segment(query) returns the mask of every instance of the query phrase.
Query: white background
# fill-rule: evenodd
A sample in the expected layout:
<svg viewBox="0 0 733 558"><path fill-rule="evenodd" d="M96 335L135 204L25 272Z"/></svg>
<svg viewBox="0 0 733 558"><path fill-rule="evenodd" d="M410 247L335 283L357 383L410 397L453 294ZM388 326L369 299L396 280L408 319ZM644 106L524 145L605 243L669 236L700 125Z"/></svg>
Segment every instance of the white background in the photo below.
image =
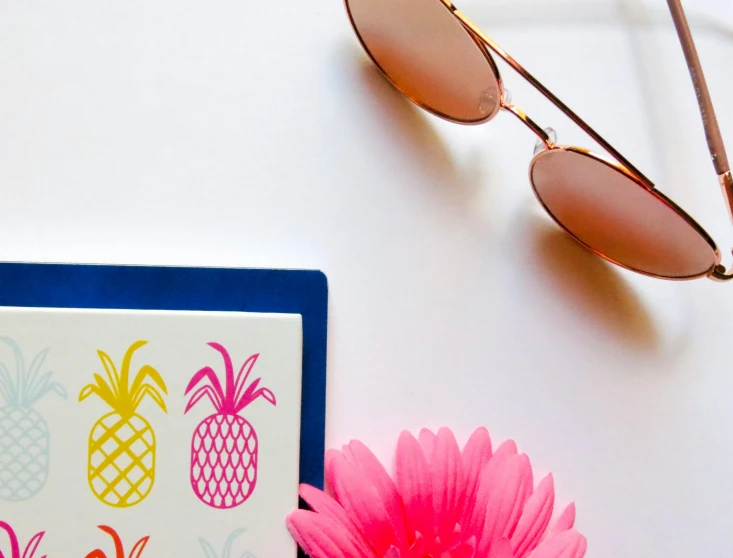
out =
<svg viewBox="0 0 733 558"><path fill-rule="evenodd" d="M0 333L17 341L24 353L26 367L42 349L50 348L42 372L53 371L52 379L63 385L69 395L66 401L52 392L32 406L48 424L50 444L50 469L47 483L38 494L23 502L0 502L0 518L10 523L20 537L22 550L35 532L46 530L38 556L78 558L99 547L112 556L112 538L96 528L99 524L113 527L122 537L126 557L140 537L151 536L142 558L168 557L197 558L205 556L198 539L203 538L220 552L228 535L244 527L247 531L236 539L231 558L240 557L247 550L259 558L295 557L295 546L284 524L284 518L297 503L302 347L301 317L287 315L150 312L53 311L0 309ZM99 502L89 487L87 475L89 434L97 421L111 409L94 394L80 403L77 398L84 386L94 381L94 372L107 378L96 350L106 351L119 371L124 353L131 344L141 339L149 342L133 354L130 381L144 363L158 370L167 386L167 415L147 396L136 411L151 424L157 444L154 487L143 501L130 508L114 508ZM200 422L216 412L206 397L184 416L188 398L183 395L190 379L203 366L211 366L224 384L224 366L221 354L206 344L214 340L228 349L237 373L248 356L259 353L248 382L261 378L261 387L269 387L276 396L276 407L259 397L241 413L258 434L258 480L252 495L240 506L226 510L212 508L199 501L190 484L191 437ZM13 352L4 343L0 349L0 358L15 375ZM0 549L8 553L6 534L0 535Z"/></svg>
<svg viewBox="0 0 733 558"><path fill-rule="evenodd" d="M13 260L321 268L330 280L328 446L359 437L389 461L400 428L452 425L463 440L475 425L487 424L496 440L515 437L540 472L555 472L560 501L577 500L580 528L588 536L592 558L729 556L733 548L733 382L733 286L703 281L681 284L639 278L610 267L568 241L538 210L525 176L535 139L513 119L503 115L487 126L468 128L439 122L412 107L388 87L360 52L339 0L98 1L4 0L0 2L0 259ZM729 260L733 238L707 154L690 81L663 0L464 0L459 6L635 162L712 233ZM733 1L687 0L724 134L733 142ZM544 126L555 126L563 143L589 144L579 131L507 69L503 73L516 102Z"/></svg>

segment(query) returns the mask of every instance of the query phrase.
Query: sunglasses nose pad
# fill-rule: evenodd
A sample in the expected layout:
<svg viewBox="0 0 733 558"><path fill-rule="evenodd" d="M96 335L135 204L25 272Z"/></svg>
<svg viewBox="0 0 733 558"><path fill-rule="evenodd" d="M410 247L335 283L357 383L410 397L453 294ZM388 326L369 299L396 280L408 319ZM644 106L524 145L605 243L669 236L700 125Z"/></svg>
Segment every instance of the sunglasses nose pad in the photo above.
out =
<svg viewBox="0 0 733 558"><path fill-rule="evenodd" d="M549 127L544 129L544 131L547 135L551 144L555 144L557 141L557 133L553 128ZM534 150L534 154L535 156L543 150L547 149L547 145L543 140L538 138L535 145Z"/></svg>
<svg viewBox="0 0 733 558"><path fill-rule="evenodd" d="M512 95L511 91L505 88L502 83L502 105L505 106L510 106L511 104L512 99Z"/></svg>

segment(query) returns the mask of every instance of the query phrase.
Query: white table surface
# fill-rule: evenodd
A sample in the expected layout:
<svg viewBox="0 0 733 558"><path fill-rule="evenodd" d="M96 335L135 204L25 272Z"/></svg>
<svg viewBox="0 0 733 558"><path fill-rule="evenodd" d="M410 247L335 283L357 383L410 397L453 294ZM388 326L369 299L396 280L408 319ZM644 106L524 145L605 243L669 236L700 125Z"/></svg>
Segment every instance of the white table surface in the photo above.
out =
<svg viewBox="0 0 733 558"><path fill-rule="evenodd" d="M730 556L733 551L733 284L659 282L611 268L564 237L539 210L525 177L535 139L506 114L484 127L463 127L440 122L415 109L385 83L360 52L339 1L159 0L100 1L0 0L0 260L321 268L330 278L328 445L332 447L358 436L389 461L399 429L451 425L463 440L475 425L488 425L495 439L516 438L539 472L554 471L560 502L577 501L580 529L588 536L592 558ZM460 7L644 169L667 192L705 225L729 257L733 239L707 153L689 79L663 0L557 0L464 0ZM687 1L724 132L733 144L733 1ZM502 69L515 100L542 124L555 126L563 142L589 144L582 134L508 69Z"/></svg>

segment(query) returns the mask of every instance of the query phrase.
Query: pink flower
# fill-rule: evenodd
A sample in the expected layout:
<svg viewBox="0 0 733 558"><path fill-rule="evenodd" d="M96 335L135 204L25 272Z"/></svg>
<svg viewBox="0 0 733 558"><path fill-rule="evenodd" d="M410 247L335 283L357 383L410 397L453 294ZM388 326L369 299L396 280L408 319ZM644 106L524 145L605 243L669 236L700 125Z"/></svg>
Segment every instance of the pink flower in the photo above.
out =
<svg viewBox="0 0 733 558"><path fill-rule="evenodd" d="M554 505L553 477L549 474L534 488L532 469L528 457L519 453L513 441L504 442L493 454L489 432L484 428L477 429L461 451L451 430L444 428L436 434L424 429L417 439L406 431L400 435L396 459L396 480L392 479L370 450L360 442L354 440L341 451L329 450L326 459L326 477L334 497L308 485L301 485L300 494L313 510L297 510L288 517L287 525L294 538L312 558L583 558L587 545L585 538L574 529L575 507L571 503L549 528Z"/></svg>

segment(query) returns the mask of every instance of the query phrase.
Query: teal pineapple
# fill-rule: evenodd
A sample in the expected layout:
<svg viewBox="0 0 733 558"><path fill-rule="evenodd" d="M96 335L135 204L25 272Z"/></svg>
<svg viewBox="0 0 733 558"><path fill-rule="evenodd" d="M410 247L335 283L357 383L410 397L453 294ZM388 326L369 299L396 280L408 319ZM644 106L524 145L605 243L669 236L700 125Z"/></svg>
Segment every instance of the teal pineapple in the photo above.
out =
<svg viewBox="0 0 733 558"><path fill-rule="evenodd" d="M215 551L212 545L203 539L198 539L204 551L205 558L234 558L232 551L233 544L235 539L243 534L247 530L243 529L238 529L228 536L225 542L222 554L220 555ZM240 558L255 558L254 555L249 552L244 552Z"/></svg>
<svg viewBox="0 0 733 558"><path fill-rule="evenodd" d="M40 373L49 350L40 351L27 369L20 348L12 339L0 336L0 341L11 348L15 357L15 375L13 376L4 363L0 362L0 397L3 402L0 408L0 500L13 501L27 500L39 492L44 486L48 476L49 464L49 431L45 419L32 407L40 399L50 392L54 392L66 399L66 392L60 384L51 381L51 372Z"/></svg>

